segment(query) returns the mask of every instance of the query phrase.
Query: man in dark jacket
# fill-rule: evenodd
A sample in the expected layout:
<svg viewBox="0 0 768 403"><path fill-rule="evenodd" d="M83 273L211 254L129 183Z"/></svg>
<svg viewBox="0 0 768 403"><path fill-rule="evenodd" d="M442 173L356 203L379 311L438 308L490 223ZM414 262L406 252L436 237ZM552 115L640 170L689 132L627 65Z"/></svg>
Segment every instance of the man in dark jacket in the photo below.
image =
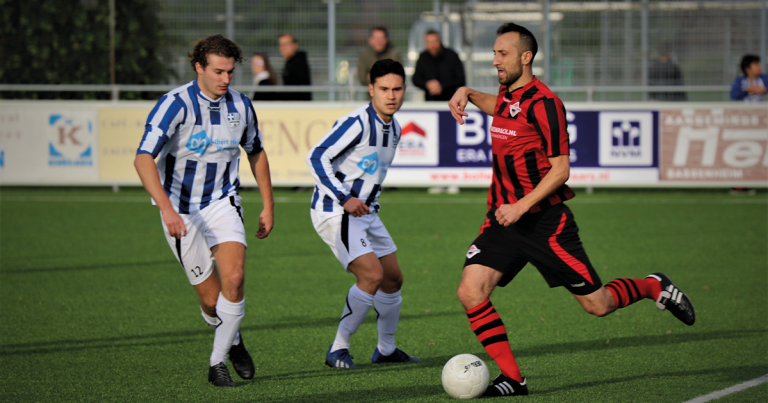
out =
<svg viewBox="0 0 768 403"><path fill-rule="evenodd" d="M682 73L679 66L672 61L672 50L665 49L661 52L660 59L650 66L648 74L648 84L651 86L683 86L683 80ZM649 92L649 99L664 101L687 101L687 96L686 92L679 91L675 92L670 92Z"/></svg>
<svg viewBox="0 0 768 403"><path fill-rule="evenodd" d="M425 36L426 50L420 54L412 80L414 84L426 92L425 99L429 101L447 101L451 99L457 89L465 85L465 75L463 65L456 52L442 45L440 35L436 30L429 30Z"/></svg>
<svg viewBox="0 0 768 403"><path fill-rule="evenodd" d="M290 34L286 33L279 36L278 40L280 53L285 58L285 64L282 73L283 85L292 86L311 85L311 78L310 69L306 52L302 51L298 51L298 41ZM312 92L283 92L281 99L286 100L312 100Z"/></svg>

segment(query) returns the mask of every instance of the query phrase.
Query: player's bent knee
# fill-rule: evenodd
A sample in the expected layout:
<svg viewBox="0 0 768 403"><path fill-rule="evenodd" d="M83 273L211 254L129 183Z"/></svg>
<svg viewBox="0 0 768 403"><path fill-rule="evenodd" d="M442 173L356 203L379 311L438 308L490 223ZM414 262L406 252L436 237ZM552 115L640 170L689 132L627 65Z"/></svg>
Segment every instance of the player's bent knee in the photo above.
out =
<svg viewBox="0 0 768 403"><path fill-rule="evenodd" d="M404 281L404 277L402 273L399 274L399 275L392 279L388 279L388 281L392 287L399 289L400 289Z"/></svg>
<svg viewBox="0 0 768 403"><path fill-rule="evenodd" d="M382 273L370 273L365 276L363 280L368 284L373 287L377 288L381 286L383 282L384 278Z"/></svg>
<svg viewBox="0 0 768 403"><path fill-rule="evenodd" d="M222 287L225 288L225 287L233 290L238 289L242 289L244 282L244 273L241 271L234 271L233 273L229 273L225 276L222 276Z"/></svg>
<svg viewBox="0 0 768 403"><path fill-rule="evenodd" d="M602 317L608 315L613 311L608 307L603 305L593 304L588 305L582 305L586 312L587 312L598 317Z"/></svg>
<svg viewBox="0 0 768 403"><path fill-rule="evenodd" d="M462 283L459 286L457 290L457 297L462 304L466 307L471 307L475 306L484 300L481 292L477 292L480 290L473 290L467 286Z"/></svg>

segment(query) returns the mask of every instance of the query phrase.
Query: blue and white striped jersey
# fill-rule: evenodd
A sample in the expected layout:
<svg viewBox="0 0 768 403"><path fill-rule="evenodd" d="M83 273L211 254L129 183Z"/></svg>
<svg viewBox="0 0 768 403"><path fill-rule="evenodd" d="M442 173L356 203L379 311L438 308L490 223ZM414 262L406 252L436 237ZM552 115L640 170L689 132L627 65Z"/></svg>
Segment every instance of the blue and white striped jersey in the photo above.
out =
<svg viewBox="0 0 768 403"><path fill-rule="evenodd" d="M371 103L359 108L337 121L329 133L324 136L308 153L306 162L316 182L315 190L311 202L311 208L336 215L344 213L343 205L352 197L356 197L365 202L374 213L379 211L378 197L389 167L394 157L401 132L400 124L393 118L390 124L384 124L375 111Z"/></svg>
<svg viewBox="0 0 768 403"><path fill-rule="evenodd" d="M231 89L222 97L217 100L206 98L195 80L166 93L159 101L148 116L143 137L136 154L149 154L156 159L161 182L176 211L181 214L187 214L204 209L213 201L238 194L239 173L240 145L250 156L262 151L262 141L257 125L257 118L251 102L246 96Z"/></svg>

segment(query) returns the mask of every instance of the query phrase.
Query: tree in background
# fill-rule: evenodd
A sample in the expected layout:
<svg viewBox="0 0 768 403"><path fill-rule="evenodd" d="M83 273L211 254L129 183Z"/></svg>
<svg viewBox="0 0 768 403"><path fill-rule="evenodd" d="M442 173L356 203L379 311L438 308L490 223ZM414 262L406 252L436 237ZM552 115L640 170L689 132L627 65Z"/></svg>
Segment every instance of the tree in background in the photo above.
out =
<svg viewBox="0 0 768 403"><path fill-rule="evenodd" d="M109 37L109 0L31 0L27 1L9 0L0 0L0 84L110 84ZM165 84L173 73L161 59L161 51L165 37L157 15L158 8L156 0L117 0L115 36L116 84ZM111 94L104 92L0 92L0 98L57 99L108 99ZM158 94L134 92L121 92L121 99L154 99Z"/></svg>

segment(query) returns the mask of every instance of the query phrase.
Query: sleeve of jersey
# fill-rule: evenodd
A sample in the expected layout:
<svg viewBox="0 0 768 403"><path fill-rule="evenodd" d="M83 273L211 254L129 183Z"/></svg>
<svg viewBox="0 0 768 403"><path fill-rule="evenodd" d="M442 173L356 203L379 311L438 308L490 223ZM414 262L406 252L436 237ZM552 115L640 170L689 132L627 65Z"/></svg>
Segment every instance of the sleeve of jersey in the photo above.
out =
<svg viewBox="0 0 768 403"><path fill-rule="evenodd" d="M148 116L145 126L145 131L136 154L149 154L155 159L169 139L177 125L183 122L186 117L186 108L183 103L175 97L169 97L166 93L158 102Z"/></svg>
<svg viewBox="0 0 768 403"><path fill-rule="evenodd" d="M263 149L262 137L258 127L258 120L252 104L248 98L244 95L242 95L243 102L246 110L246 126L243 133L240 144L244 150L249 155L254 155L260 153Z"/></svg>
<svg viewBox="0 0 768 403"><path fill-rule="evenodd" d="M364 129L362 123L358 117L350 117L345 121L336 125L316 146L309 151L306 162L319 187L328 195L332 195L342 206L352 197L345 189L333 170L332 161L357 145L362 139Z"/></svg>
<svg viewBox="0 0 768 403"><path fill-rule="evenodd" d="M565 108L560 100L556 98L544 98L532 105L528 115L531 122L544 141L546 149L547 157L553 157L563 155L569 155L569 140L567 131L566 114Z"/></svg>

